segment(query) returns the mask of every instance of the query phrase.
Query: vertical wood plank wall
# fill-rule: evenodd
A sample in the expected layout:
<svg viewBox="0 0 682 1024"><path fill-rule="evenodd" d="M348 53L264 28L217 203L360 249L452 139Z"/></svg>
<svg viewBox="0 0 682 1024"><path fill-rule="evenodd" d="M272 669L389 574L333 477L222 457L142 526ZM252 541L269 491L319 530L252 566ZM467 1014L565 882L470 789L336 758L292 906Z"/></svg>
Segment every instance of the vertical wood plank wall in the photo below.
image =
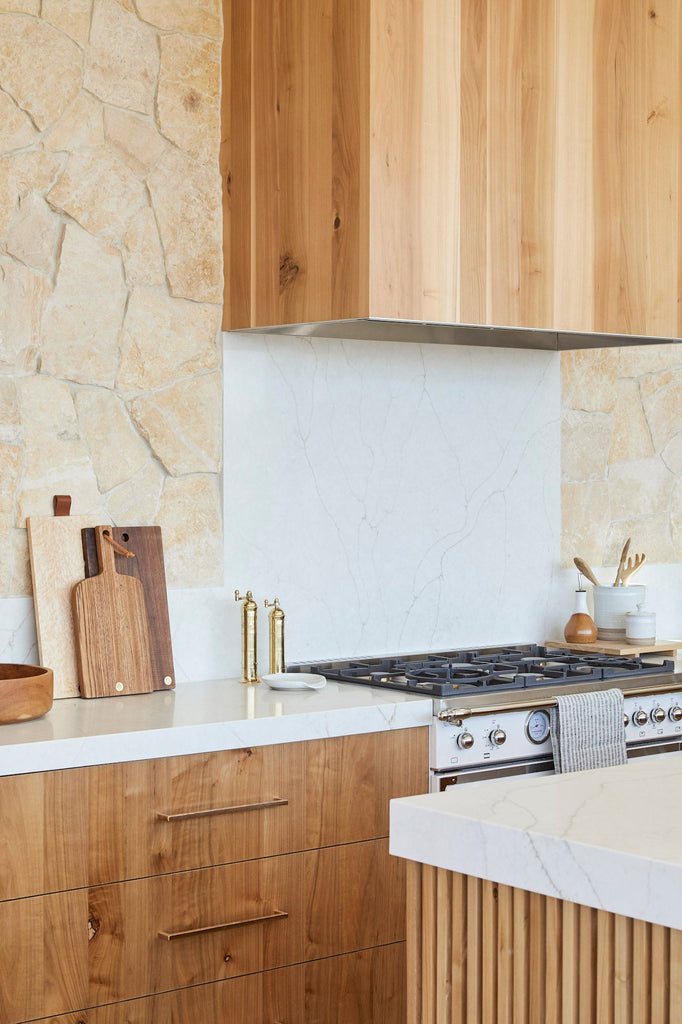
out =
<svg viewBox="0 0 682 1024"><path fill-rule="evenodd" d="M225 328L369 316L664 336L682 335L682 103L681 99L682 7L676 0L371 0L224 0L225 25L222 171L225 183L226 255Z"/></svg>
<svg viewBox="0 0 682 1024"><path fill-rule="evenodd" d="M678 1024L682 1019L682 932L420 864L408 863L408 1024Z"/></svg>

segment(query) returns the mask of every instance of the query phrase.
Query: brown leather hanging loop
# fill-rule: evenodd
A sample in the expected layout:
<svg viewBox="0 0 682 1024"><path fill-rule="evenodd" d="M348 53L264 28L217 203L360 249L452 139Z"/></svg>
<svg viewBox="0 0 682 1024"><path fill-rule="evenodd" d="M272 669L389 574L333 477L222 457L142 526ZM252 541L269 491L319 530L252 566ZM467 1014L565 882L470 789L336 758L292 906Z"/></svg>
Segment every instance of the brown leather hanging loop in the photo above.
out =
<svg viewBox="0 0 682 1024"><path fill-rule="evenodd" d="M70 495L53 495L54 516L68 516L70 513L71 504L72 500Z"/></svg>

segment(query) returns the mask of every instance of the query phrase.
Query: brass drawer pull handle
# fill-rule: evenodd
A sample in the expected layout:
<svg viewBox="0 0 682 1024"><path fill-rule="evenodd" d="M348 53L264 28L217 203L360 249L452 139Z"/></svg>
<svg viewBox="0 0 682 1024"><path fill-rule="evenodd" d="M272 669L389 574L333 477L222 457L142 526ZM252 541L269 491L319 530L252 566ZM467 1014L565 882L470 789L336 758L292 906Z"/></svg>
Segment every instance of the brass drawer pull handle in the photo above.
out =
<svg viewBox="0 0 682 1024"><path fill-rule="evenodd" d="M157 812L157 819L169 822L173 822L218 815L262 809L272 807L283 806L288 804L288 800L281 798L273 798L273 799L251 804L236 805L199 811L188 812L173 814L168 814L161 812Z"/></svg>
<svg viewBox="0 0 682 1024"><path fill-rule="evenodd" d="M259 917L229 922L211 926L207 926L183 931L173 932L158 931L158 937L171 941L180 938L223 930L245 925L256 924L270 920L288 917L288 912L274 911L273 913Z"/></svg>

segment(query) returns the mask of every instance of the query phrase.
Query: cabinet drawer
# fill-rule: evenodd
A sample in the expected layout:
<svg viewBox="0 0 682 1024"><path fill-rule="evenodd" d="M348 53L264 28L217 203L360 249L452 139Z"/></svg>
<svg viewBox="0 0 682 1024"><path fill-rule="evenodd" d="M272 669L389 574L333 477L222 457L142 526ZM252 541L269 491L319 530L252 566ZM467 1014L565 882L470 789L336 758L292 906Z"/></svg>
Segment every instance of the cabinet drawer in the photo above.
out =
<svg viewBox="0 0 682 1024"><path fill-rule="evenodd" d="M266 970L312 959L402 940L405 932L404 867L400 860L389 857L387 840L374 841L96 887L90 890L89 1005L97 1005Z"/></svg>
<svg viewBox="0 0 682 1024"><path fill-rule="evenodd" d="M0 777L0 901L87 885L87 778L85 769Z"/></svg>
<svg viewBox="0 0 682 1024"><path fill-rule="evenodd" d="M204 985L46 1019L35 1024L196 1024L200 1021L212 1024L224 1021L230 1024L273 1024L280 1021L290 1024L405 1024L405 943L394 944L212 984Z"/></svg>
<svg viewBox="0 0 682 1024"><path fill-rule="evenodd" d="M89 812L89 882L95 884L286 853L303 849L304 781L304 744L278 745L88 768Z"/></svg>
<svg viewBox="0 0 682 1024"><path fill-rule="evenodd" d="M389 836L389 803L391 799L428 792L429 730L425 727L350 736L307 742L306 747L306 849L342 843L347 843Z"/></svg>

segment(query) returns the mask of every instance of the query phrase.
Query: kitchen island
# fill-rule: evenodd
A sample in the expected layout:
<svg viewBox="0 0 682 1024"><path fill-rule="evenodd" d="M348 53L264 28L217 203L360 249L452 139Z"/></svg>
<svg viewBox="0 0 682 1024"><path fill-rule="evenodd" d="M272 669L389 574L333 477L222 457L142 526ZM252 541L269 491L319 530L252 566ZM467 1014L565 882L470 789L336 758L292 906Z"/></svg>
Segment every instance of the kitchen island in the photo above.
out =
<svg viewBox="0 0 682 1024"><path fill-rule="evenodd" d="M480 785L454 787L445 792L391 802L390 852L408 859L408 1024L449 1024L466 1021L506 1024L671 1024L682 1019L682 828L678 810L682 796L682 755L671 753L613 768L540 778L515 777Z"/></svg>

